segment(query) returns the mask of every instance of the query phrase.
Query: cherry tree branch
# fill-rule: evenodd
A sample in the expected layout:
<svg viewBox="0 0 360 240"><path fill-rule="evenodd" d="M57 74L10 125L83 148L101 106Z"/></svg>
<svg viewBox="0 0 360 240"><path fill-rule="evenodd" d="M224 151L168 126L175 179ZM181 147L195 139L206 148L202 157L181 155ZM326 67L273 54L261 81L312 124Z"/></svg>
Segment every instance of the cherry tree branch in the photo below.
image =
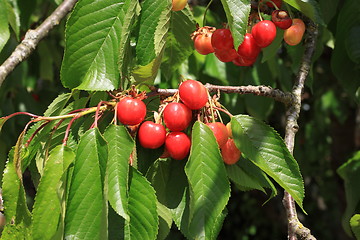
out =
<svg viewBox="0 0 360 240"><path fill-rule="evenodd" d="M225 93L251 94L261 96L272 98L277 101L284 103L286 105L291 105L295 101L292 93L288 93L268 86L254 86L250 85L246 86L228 86L214 85L207 83L205 86L209 92L217 92L219 91ZM179 89L164 89L154 88L147 96L158 95L169 96L175 94Z"/></svg>
<svg viewBox="0 0 360 240"><path fill-rule="evenodd" d="M35 29L31 29L27 31L24 38L21 42L15 49L12 53L4 62L0 67L0 88L3 83L5 79L14 69L17 65L27 59L30 55L35 49L41 40L48 35L49 31L59 24L62 19L71 11L75 4L76 4L77 0L64 0L54 11L40 26Z"/></svg>
<svg viewBox="0 0 360 240"><path fill-rule="evenodd" d="M305 43L305 48L300 68L293 87L292 92L294 102L288 106L286 114L285 138L285 142L287 147L292 155L294 148L295 136L297 132L299 127L297 123L299 116L301 108L301 95L305 85L305 82L310 70L312 59L315 50L316 44L316 39L318 34L318 30L314 23L310 21L307 25L307 37ZM302 225L297 216L296 208L294 200L290 194L285 191L283 201L284 208L286 209L288 224L288 240L297 240L298 238L302 240L317 240L312 234L311 236L310 230Z"/></svg>

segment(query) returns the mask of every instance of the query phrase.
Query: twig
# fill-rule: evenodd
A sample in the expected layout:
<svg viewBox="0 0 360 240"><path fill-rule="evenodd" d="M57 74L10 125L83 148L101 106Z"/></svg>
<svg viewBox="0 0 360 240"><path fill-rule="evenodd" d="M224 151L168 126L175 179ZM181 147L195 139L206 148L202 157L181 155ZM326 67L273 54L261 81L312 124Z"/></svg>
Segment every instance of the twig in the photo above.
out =
<svg viewBox="0 0 360 240"><path fill-rule="evenodd" d="M305 44L305 49L301 64L292 92L294 98L294 102L290 105L289 105L286 113L285 142L287 147L292 154L294 149L295 136L299 128L297 122L299 115L301 107L301 95L304 88L305 81L309 73L311 65L312 57L314 53L317 35L318 35L318 31L317 26L315 26L313 22L310 22L307 27L307 33L308 33ZM291 195L285 191L283 200L283 204L287 214L288 224L288 239L293 240L297 240L297 238L304 240L317 240L312 234L311 236L310 230L302 225L297 216L295 202Z"/></svg>
<svg viewBox="0 0 360 240"><path fill-rule="evenodd" d="M35 29L31 29L27 31L23 40L22 41L0 67L0 88L3 83L5 79L14 69L17 65L27 59L30 55L35 49L38 44L43 38L47 36L50 30L60 23L60 22L74 6L77 0L64 0L55 10L40 26Z"/></svg>
<svg viewBox="0 0 360 240"><path fill-rule="evenodd" d="M291 105L294 101L293 95L290 93L284 92L278 89L275 89L268 86L254 86L250 85L246 86L224 86L214 85L207 83L205 86L209 92L216 92L220 91L226 93L227 93L250 94L272 98L277 101L281 102L287 105ZM175 94L179 89L154 89L147 95L150 96L156 95L169 96Z"/></svg>

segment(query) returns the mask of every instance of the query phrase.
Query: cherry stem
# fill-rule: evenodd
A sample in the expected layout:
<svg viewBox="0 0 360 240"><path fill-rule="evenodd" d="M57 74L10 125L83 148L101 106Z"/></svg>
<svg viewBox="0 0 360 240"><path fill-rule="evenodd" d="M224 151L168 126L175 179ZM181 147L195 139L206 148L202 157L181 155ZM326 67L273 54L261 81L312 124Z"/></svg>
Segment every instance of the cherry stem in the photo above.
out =
<svg viewBox="0 0 360 240"><path fill-rule="evenodd" d="M219 111L221 111L225 113L231 118L234 116L229 112L226 110L225 109L214 106L213 108Z"/></svg>
<svg viewBox="0 0 360 240"><path fill-rule="evenodd" d="M270 2L274 7L276 10L280 10L279 9L275 3L271 0L267 0L266 2Z"/></svg>
<svg viewBox="0 0 360 240"><path fill-rule="evenodd" d="M38 132L42 129L49 123L51 122L49 121L47 121L40 126L40 127L35 130L35 131L30 137L27 141L25 145L25 147L28 147L35 136Z"/></svg>
<svg viewBox="0 0 360 240"><path fill-rule="evenodd" d="M70 132L71 127L74 121L82 116L84 116L79 113L77 113L70 121L65 132L65 135L62 141L64 146L66 146L67 142Z"/></svg>
<svg viewBox="0 0 360 240"><path fill-rule="evenodd" d="M103 101L100 101L98 104L96 109L94 122L92 127L91 128L95 127L96 129L98 126L98 122L99 118L100 108L103 103L107 103Z"/></svg>
<svg viewBox="0 0 360 240"><path fill-rule="evenodd" d="M40 116L27 112L17 112L12 114L11 114L5 117L1 117L4 118L9 119L15 116L20 115L25 115L35 118L41 117Z"/></svg>
<svg viewBox="0 0 360 240"><path fill-rule="evenodd" d="M211 0L206 7L206 8L204 12L203 22L203 26L206 26L206 15L209 8L213 1L214 0Z"/></svg>

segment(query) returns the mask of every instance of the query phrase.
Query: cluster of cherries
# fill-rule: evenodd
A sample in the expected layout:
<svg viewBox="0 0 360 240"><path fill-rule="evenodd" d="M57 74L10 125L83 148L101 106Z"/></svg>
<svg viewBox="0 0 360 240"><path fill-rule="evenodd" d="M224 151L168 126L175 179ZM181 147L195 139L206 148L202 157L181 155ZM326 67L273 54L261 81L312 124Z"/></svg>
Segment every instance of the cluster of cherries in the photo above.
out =
<svg viewBox="0 0 360 240"><path fill-rule="evenodd" d="M194 42L194 47L198 53L205 55L212 53L222 62L232 62L236 65L241 66L250 66L254 64L262 48L264 48L270 45L276 37L277 27L284 30L284 41L291 46L299 44L301 42L305 29L305 24L301 19L297 18L292 19L286 10L278 10L283 2L280 0L272 2L266 2L267 5L275 8L276 10L272 11L271 20L262 20L258 22L252 27L251 31L245 34L243 42L235 49L233 42L233 38L230 30L226 28L218 29L212 27L206 26L199 28L194 32L192 33L191 37ZM259 5L263 2L261 1Z"/></svg>
<svg viewBox="0 0 360 240"><path fill-rule="evenodd" d="M163 101L159 108L159 113L154 114L155 121L144 121L147 112L145 103L142 101L143 95L122 97L116 107L116 114L118 119L122 124L136 127L138 140L142 147L150 149L156 149L165 145L165 149L162 157L170 157L176 160L180 160L186 158L190 152L191 144L191 139L185 132L191 125L193 121L193 116L199 116L199 112L208 112L212 99L208 97L208 92L204 85L200 82L195 80L186 80L180 84L178 91L175 95L168 98ZM235 144L232 138L230 122L226 126L221 122L214 121L205 123L213 132L221 152L223 160L226 164L234 164L240 159L241 153Z"/></svg>

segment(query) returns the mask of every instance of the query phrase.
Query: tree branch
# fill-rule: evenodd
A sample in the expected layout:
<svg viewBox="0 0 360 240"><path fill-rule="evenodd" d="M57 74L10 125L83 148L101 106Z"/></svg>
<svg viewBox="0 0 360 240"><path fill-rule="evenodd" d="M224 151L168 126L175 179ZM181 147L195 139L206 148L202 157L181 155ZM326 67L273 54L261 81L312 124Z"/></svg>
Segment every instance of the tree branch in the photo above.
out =
<svg viewBox="0 0 360 240"><path fill-rule="evenodd" d="M246 86L228 86L214 85L207 83L205 86L209 92L218 92L218 91L226 93L250 94L272 98L277 101L281 102L287 105L291 105L294 101L293 94L281 91L282 90L272 88L268 86L254 86L250 85ZM153 95L160 95L169 96L175 94L179 89L161 89L155 88L148 95L152 96Z"/></svg>
<svg viewBox="0 0 360 240"><path fill-rule="evenodd" d="M307 27L307 38L306 38L304 54L302 60L302 61L292 92L294 98L294 102L290 105L288 107L286 114L285 139L286 146L293 155L295 136L299 128L297 122L301 108L301 95L304 88L305 82L310 70L312 58L315 50L316 40L318 33L318 29L311 20ZM316 240L316 238L310 234L310 230L302 225L297 216L295 202L291 195L285 191L283 200L283 204L286 210L288 221L288 239L292 240L296 240L298 236L301 240Z"/></svg>
<svg viewBox="0 0 360 240"><path fill-rule="evenodd" d="M27 31L24 38L21 43L17 46L10 56L4 62L0 67L0 88L3 83L5 79L14 69L17 65L27 59L30 55L35 49L38 44L44 37L48 35L49 31L59 24L60 22L74 6L78 0L64 0L55 10L40 26L35 29L31 29Z"/></svg>

